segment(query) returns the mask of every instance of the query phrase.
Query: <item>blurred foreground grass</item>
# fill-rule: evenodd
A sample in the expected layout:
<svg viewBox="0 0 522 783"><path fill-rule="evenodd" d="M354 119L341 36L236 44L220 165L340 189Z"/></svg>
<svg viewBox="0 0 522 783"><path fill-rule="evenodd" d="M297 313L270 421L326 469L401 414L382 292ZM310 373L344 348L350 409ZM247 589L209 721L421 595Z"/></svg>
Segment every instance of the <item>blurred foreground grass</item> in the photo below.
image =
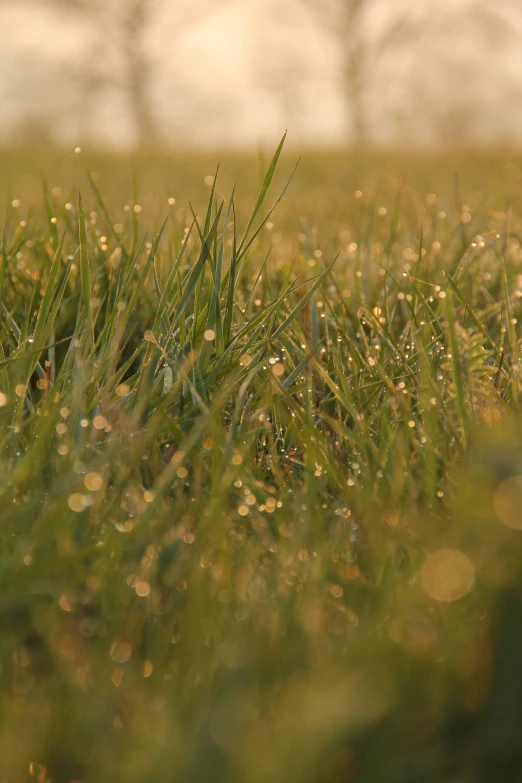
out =
<svg viewBox="0 0 522 783"><path fill-rule="evenodd" d="M319 783L323 781L464 783L522 778L522 675L522 441L519 310L522 293L520 170L510 157L307 154L274 214L267 215L295 161L288 152L274 175L274 161L226 155L216 182L210 155L139 158L133 162L98 156L21 151L0 155L7 197L1 255L0 460L0 751L2 782L41 781L215 781Z"/></svg>

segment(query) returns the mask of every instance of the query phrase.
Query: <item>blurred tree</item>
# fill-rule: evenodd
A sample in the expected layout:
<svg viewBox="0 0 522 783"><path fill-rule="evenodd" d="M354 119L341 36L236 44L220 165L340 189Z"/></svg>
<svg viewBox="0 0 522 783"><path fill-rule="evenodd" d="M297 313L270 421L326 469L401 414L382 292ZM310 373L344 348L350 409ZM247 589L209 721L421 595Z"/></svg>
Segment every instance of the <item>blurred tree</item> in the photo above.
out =
<svg viewBox="0 0 522 783"><path fill-rule="evenodd" d="M96 47L90 62L83 63L81 68L82 88L85 94L87 110L93 99L102 88L109 86L123 90L139 144L152 144L156 136L156 124L150 99L150 88L151 68L150 55L145 43L153 10L158 0L45 0L48 4L80 16L82 24L93 28L95 43L103 42L106 47ZM103 49L109 46L116 61L116 68L110 67L110 60ZM99 56L106 58L105 67L100 68Z"/></svg>
<svg viewBox="0 0 522 783"><path fill-rule="evenodd" d="M202 0L196 4L187 0L31 0L46 3L50 6L78 16L83 26L90 29L92 41L92 56L77 66L84 99L84 115L102 90L115 89L123 93L134 130L136 140L139 145L152 145L157 141L159 133L152 95L154 71L165 54L154 49L151 41L153 26L157 24L168 25L175 39L202 21L203 14L221 9L228 0L219 3L215 0Z"/></svg>
<svg viewBox="0 0 522 783"><path fill-rule="evenodd" d="M139 143L152 143L156 135L156 126L151 105L149 84L151 67L144 40L147 31L151 13L152 0L128 0L126 10L121 19L120 32L120 42L124 72L123 76L129 99L129 105L133 118Z"/></svg>
<svg viewBox="0 0 522 783"><path fill-rule="evenodd" d="M377 34L373 25L369 24L369 15L375 10L376 0L299 0L313 17L314 24L321 26L337 43L340 52L342 88L346 107L346 125L350 130L353 141L357 144L364 144L369 138L369 124L367 114L367 92L373 69L377 63L392 46L397 46L407 40L414 30L414 17L396 5L391 11L388 4L388 22Z"/></svg>
<svg viewBox="0 0 522 783"><path fill-rule="evenodd" d="M512 12L520 14L520 0L501 0L493 4L488 0L464 0L443 4L413 4L405 0L313 0L298 0L315 25L323 29L336 43L339 51L342 89L346 108L346 125L352 140L359 145L370 140L371 134L368 99L377 68L386 57L404 54L405 49L415 51L415 67L424 71L436 65L423 55L425 45L435 41L444 43L445 56L451 60L454 70L460 65L452 55L462 49L455 45L459 38L475 39L487 48L502 46L513 20ZM453 87L449 81L446 87L450 93Z"/></svg>

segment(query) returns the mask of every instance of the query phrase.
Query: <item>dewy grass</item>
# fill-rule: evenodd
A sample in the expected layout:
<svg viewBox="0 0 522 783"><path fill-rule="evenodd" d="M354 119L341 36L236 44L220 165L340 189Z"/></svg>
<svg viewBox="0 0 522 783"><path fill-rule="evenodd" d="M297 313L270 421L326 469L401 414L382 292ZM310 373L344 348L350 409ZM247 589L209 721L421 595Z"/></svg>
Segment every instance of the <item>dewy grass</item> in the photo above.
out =
<svg viewBox="0 0 522 783"><path fill-rule="evenodd" d="M397 183L355 193L350 224L341 219L311 173L297 189L318 193L317 228L302 218L297 241L275 231L279 188L270 202L282 141L250 211L220 196L219 179L212 180L209 202L203 212L179 203L145 232L141 204L130 203L123 214L91 174L80 198L45 189L44 209L21 216L18 201L7 207L1 245L0 376L0 760L5 781L242 781L498 781L520 769L519 735L522 682L517 660L521 642L522 431L516 406L520 390L520 216L478 206L443 209L445 194L419 197ZM282 204L289 225L295 196L291 186Z"/></svg>

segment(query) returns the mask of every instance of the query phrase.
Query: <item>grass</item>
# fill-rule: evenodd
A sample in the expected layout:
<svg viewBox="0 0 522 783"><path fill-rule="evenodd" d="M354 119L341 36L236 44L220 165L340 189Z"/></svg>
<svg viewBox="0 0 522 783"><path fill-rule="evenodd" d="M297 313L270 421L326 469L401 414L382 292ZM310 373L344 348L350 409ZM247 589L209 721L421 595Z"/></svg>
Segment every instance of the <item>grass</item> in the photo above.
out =
<svg viewBox="0 0 522 783"><path fill-rule="evenodd" d="M508 157L466 158L458 179L452 175L455 159L315 157L303 161L280 204L292 166L278 155L263 165L230 159L239 186L208 176L207 159L161 161L149 158L135 163L136 184L124 210L122 164L99 157L83 169L83 156L48 157L54 181L36 196L32 152L20 152L2 166L10 182L1 248L0 467L0 755L4 781L227 781L468 782L517 779L520 773L522 561L522 428L519 417L521 275L519 169ZM176 204L169 188L165 171L176 173ZM139 195L140 169L154 179ZM257 179L259 196L245 198Z"/></svg>

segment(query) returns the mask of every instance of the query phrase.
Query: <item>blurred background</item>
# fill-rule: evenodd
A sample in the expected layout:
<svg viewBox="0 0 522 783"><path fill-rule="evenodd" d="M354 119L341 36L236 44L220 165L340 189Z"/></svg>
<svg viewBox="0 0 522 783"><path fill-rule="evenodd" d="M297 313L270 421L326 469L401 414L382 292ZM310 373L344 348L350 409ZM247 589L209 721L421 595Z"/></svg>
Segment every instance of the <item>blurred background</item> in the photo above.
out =
<svg viewBox="0 0 522 783"><path fill-rule="evenodd" d="M375 145L424 148L446 146L517 146L522 139L522 2L516 0L251 0L0 0L0 144L53 143L59 145L88 142L94 146L129 149L139 146L247 147L276 141L287 127L291 143L310 146Z"/></svg>

